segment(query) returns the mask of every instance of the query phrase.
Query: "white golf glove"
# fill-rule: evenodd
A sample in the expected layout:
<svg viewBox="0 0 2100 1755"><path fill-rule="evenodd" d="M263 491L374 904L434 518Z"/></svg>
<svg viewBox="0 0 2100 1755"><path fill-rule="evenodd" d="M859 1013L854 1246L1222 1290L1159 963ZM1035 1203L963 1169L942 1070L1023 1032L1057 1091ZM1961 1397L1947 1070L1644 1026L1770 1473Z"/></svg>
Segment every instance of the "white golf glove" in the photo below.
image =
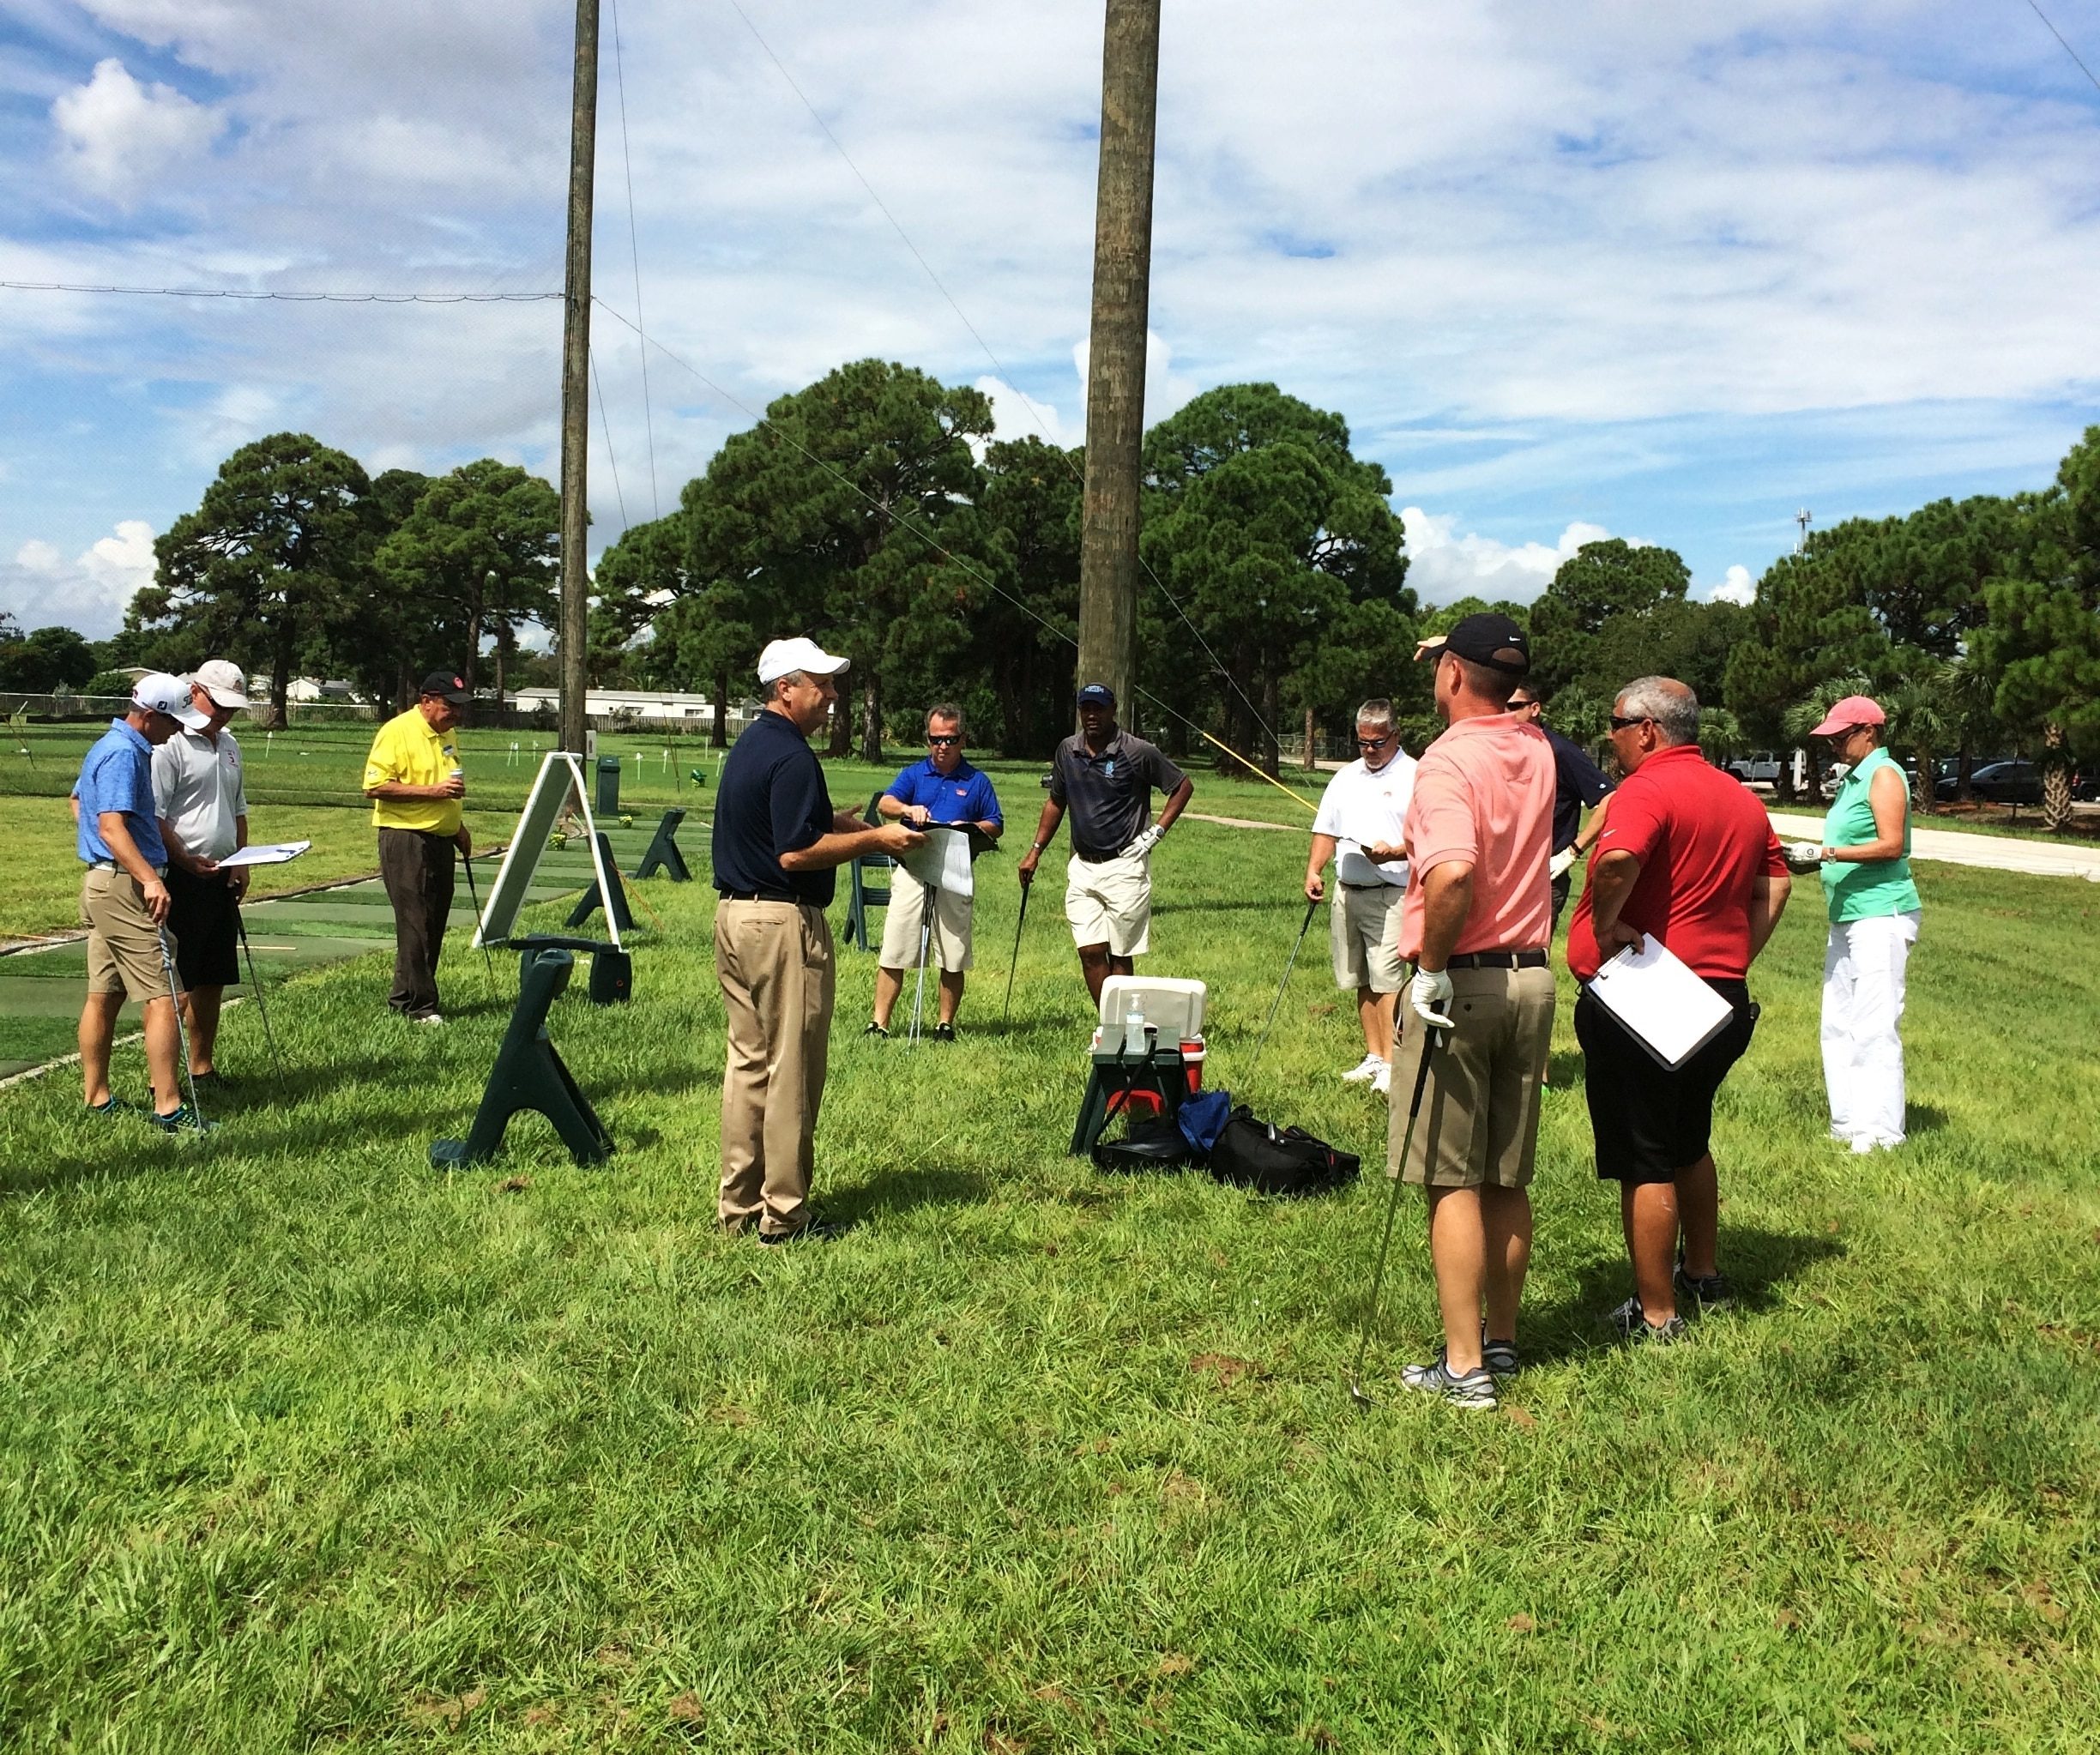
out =
<svg viewBox="0 0 2100 1755"><path fill-rule="evenodd" d="M1784 850L1789 861L1798 866L1807 868L1819 865L1822 859L1822 849L1819 844L1805 841L1799 841L1789 844Z"/></svg>
<svg viewBox="0 0 2100 1755"><path fill-rule="evenodd" d="M1549 877L1556 879L1568 871L1575 862L1577 855L1572 845L1553 855L1549 862Z"/></svg>
<svg viewBox="0 0 2100 1755"><path fill-rule="evenodd" d="M1449 972L1418 971L1412 979L1409 997L1410 1005L1426 1023L1436 1028L1451 1028L1454 1023L1450 1016L1439 1014L1438 1008L1448 1006L1455 991Z"/></svg>
<svg viewBox="0 0 2100 1755"><path fill-rule="evenodd" d="M1119 852L1119 858L1146 858L1163 837L1165 829L1156 824L1146 828L1129 844Z"/></svg>

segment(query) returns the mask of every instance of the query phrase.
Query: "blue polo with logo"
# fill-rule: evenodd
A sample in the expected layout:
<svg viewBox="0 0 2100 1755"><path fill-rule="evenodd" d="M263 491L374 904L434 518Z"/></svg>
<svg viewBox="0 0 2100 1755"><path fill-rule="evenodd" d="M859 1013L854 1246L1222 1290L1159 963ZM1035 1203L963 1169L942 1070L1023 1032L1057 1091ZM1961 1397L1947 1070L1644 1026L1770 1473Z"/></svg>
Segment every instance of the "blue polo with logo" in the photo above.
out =
<svg viewBox="0 0 2100 1755"><path fill-rule="evenodd" d="M965 760L959 761L952 774L939 774L928 757L904 769L884 791L905 805L924 805L932 821L942 823L995 823L1003 829L1003 815L989 778Z"/></svg>
<svg viewBox="0 0 2100 1755"><path fill-rule="evenodd" d="M99 818L102 813L122 813L136 849L148 865L160 868L167 864L151 781L152 745L125 720L118 719L87 753L75 788L80 805L76 831L76 853L83 863L112 859L112 853L101 833Z"/></svg>

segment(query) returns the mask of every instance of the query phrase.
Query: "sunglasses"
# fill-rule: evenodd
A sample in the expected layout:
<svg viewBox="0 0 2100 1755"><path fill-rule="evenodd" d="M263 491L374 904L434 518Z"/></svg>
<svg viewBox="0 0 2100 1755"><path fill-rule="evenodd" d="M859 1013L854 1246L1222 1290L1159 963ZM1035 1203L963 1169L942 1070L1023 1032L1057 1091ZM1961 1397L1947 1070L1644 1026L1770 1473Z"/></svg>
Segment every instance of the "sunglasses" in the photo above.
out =
<svg viewBox="0 0 2100 1755"><path fill-rule="evenodd" d="M1610 729L1614 733L1650 722L1650 716L1623 717L1614 715L1609 718Z"/></svg>
<svg viewBox="0 0 2100 1755"><path fill-rule="evenodd" d="M926 740L930 747L939 747L955 745L961 742L960 735L938 735L929 734Z"/></svg>
<svg viewBox="0 0 2100 1755"><path fill-rule="evenodd" d="M1379 748L1392 741L1396 733L1391 732L1376 738L1357 737L1355 741L1359 750L1369 750Z"/></svg>

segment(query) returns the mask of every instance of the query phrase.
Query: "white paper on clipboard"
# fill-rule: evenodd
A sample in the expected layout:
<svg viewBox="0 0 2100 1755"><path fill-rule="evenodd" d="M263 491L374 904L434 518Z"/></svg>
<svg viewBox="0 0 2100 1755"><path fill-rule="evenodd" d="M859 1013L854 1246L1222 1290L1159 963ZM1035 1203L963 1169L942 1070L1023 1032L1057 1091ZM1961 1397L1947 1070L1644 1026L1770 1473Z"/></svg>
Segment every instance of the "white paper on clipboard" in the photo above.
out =
<svg viewBox="0 0 2100 1755"><path fill-rule="evenodd" d="M975 895L969 834L958 826L930 823L917 826L928 832L920 846L896 856L908 873L925 886L968 898Z"/></svg>
<svg viewBox="0 0 2100 1755"><path fill-rule="evenodd" d="M1637 948L1625 948L1600 968L1590 987L1594 997L1667 1068L1680 1067L1723 1028L1734 1016L1729 1002L1673 954L1651 933Z"/></svg>

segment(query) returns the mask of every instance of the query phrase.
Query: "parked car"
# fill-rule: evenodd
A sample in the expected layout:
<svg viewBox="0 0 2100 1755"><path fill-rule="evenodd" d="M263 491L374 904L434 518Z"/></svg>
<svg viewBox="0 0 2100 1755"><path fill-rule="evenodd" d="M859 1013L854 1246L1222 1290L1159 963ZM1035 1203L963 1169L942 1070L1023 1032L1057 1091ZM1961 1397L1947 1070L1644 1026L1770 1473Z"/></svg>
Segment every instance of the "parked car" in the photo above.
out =
<svg viewBox="0 0 2100 1755"><path fill-rule="evenodd" d="M1728 771L1744 782L1751 784L1761 783L1777 785L1782 768L1781 757L1767 751L1735 758L1726 764Z"/></svg>
<svg viewBox="0 0 2100 1755"><path fill-rule="evenodd" d="M2031 761L2015 759L1990 762L1971 771L1970 789L1974 797L1994 803L2037 805L2042 800L2042 783L2039 770ZM1958 788L1958 775L1938 781L1934 796L1943 801L1954 799Z"/></svg>

